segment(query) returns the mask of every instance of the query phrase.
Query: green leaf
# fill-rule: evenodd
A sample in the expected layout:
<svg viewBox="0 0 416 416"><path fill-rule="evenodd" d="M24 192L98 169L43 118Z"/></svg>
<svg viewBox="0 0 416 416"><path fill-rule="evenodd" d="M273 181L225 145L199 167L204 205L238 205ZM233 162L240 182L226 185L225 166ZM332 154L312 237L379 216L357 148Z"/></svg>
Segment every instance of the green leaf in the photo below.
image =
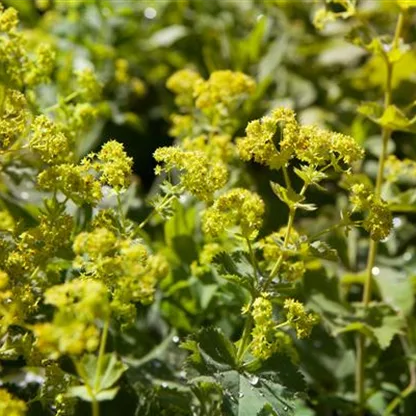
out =
<svg viewBox="0 0 416 416"><path fill-rule="evenodd" d="M69 397L77 397L84 401L91 402L94 400L94 397L90 394L90 390L85 386L74 386L69 388L66 394ZM117 393L119 389L118 387L113 387L115 388L100 391L95 395L95 400L100 401L113 400Z"/></svg>
<svg viewBox="0 0 416 416"><path fill-rule="evenodd" d="M358 108L358 112L364 115L377 124L385 128L395 131L399 131L416 132L416 119L409 120L405 114L398 108L394 105L390 105L385 109L379 104L375 102L369 102L363 104Z"/></svg>
<svg viewBox="0 0 416 416"><path fill-rule="evenodd" d="M393 198L389 202L389 207L391 211L396 212L416 212L416 192L412 189L408 190L400 193Z"/></svg>
<svg viewBox="0 0 416 416"><path fill-rule="evenodd" d="M295 207L295 206L299 206L298 204L304 200L305 198L297 193L290 189L287 189L279 184L274 182L270 181L270 185L273 192L277 197L291 209Z"/></svg>
<svg viewBox="0 0 416 416"><path fill-rule="evenodd" d="M316 241L312 243L311 243L309 248L313 256L324 259L332 261L338 261L339 257L337 251L329 246L326 242L320 241Z"/></svg>
<svg viewBox="0 0 416 416"><path fill-rule="evenodd" d="M305 383L302 376L287 356L277 355L264 362L258 361L253 363L243 372L239 367L236 357L236 349L233 343L225 337L221 330L214 328L201 330L196 336L181 345L193 353L188 361L202 376L211 376L217 383L221 385L224 393L224 406L226 415L247 416L256 415L267 405L277 413L284 412L289 415L293 414L294 408L294 401L299 393L303 392L305 388Z"/></svg>
<svg viewBox="0 0 416 416"><path fill-rule="evenodd" d="M326 173L317 171L313 166L309 165L302 165L300 169L294 167L294 171L298 177L302 179L304 183L308 184L312 184L319 187L319 188L323 188L317 184L328 177Z"/></svg>
<svg viewBox="0 0 416 416"><path fill-rule="evenodd" d="M378 122L380 125L391 130L408 131L410 123L410 120L405 116L403 112L393 105L389 105L385 110Z"/></svg>
<svg viewBox="0 0 416 416"><path fill-rule="evenodd" d="M153 34L150 39L147 40L147 45L151 48L168 47L172 46L175 42L184 37L188 34L188 29L181 25L171 25L160 30Z"/></svg>
<svg viewBox="0 0 416 416"><path fill-rule="evenodd" d="M225 279L240 286L244 287L251 292L254 290L254 277L255 273L247 254L242 251L237 251L230 254L225 252L222 252L216 255L213 259L213 264L219 275Z"/></svg>
<svg viewBox="0 0 416 416"><path fill-rule="evenodd" d="M180 259L187 264L191 263L199 257L193 237L193 233L195 228L195 221L196 209L194 208L187 209L178 201L175 202L174 215L166 221L164 228L165 234L165 240L168 247L171 247Z"/></svg>
<svg viewBox="0 0 416 416"><path fill-rule="evenodd" d="M222 370L236 367L236 349L234 345L223 333L219 328L208 328L200 331L196 337L199 352L207 367L217 370Z"/></svg>
<svg viewBox="0 0 416 416"><path fill-rule="evenodd" d="M119 360L114 353L103 354L99 373L100 377L96 380L98 361L98 357L92 354L87 354L83 356L79 364L83 369L83 373L87 378L83 381L90 386L96 396L100 392L109 388L115 384L126 370L127 366Z"/></svg>
<svg viewBox="0 0 416 416"><path fill-rule="evenodd" d="M399 311L405 316L411 314L414 304L414 300L413 287L411 279L403 273L391 268L382 267L377 275L374 276L374 280L376 281L383 300L386 304L390 305L394 310Z"/></svg>
<svg viewBox="0 0 416 416"><path fill-rule="evenodd" d="M397 315L387 305L381 304L371 304L369 309L358 310L356 315L351 317L354 321L348 323L344 326L337 329L332 333L336 335L347 332L360 332L378 343L381 349L385 349L388 348L394 336L400 334L405 324L403 317Z"/></svg>
<svg viewBox="0 0 416 416"><path fill-rule="evenodd" d="M226 414L242 416L258 415L265 407L269 407L270 411L286 415L293 415L296 407L295 401L305 389L305 382L302 376L287 356L277 354L263 363L259 362L257 369L250 373L240 373L236 371L229 371L218 376L218 380L223 386L225 394L224 398L226 410Z"/></svg>
<svg viewBox="0 0 416 416"><path fill-rule="evenodd" d="M382 105L376 102L366 102L362 104L357 108L357 112L365 116L374 122L378 124L379 120L383 113L384 109Z"/></svg>

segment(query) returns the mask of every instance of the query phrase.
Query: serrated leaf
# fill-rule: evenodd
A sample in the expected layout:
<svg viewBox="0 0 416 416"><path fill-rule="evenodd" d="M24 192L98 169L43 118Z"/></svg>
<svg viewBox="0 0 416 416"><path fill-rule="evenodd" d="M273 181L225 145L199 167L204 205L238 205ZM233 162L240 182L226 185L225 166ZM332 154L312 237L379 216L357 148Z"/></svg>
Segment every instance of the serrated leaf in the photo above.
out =
<svg viewBox="0 0 416 416"><path fill-rule="evenodd" d="M313 184L318 187L322 189L323 188L317 184L326 178L327 178L327 175L323 172L317 171L313 166L309 165L304 165L299 169L294 167L294 171L298 177L302 179L305 183L309 184Z"/></svg>
<svg viewBox="0 0 416 416"><path fill-rule="evenodd" d="M403 131L414 132L416 129L416 119L409 120L406 116L400 109L393 105L389 105L385 110L380 104L373 102L363 103L358 109L358 112L366 116L371 120L377 124L385 128L395 131Z"/></svg>
<svg viewBox="0 0 416 416"><path fill-rule="evenodd" d="M193 352L191 360L198 372L204 376L209 376L223 387L225 411L227 415L249 416L258 414L266 405L270 405L273 410L279 414L283 413L289 415L293 414L294 408L294 402L298 394L304 391L305 387L304 379L287 356L277 355L264 362L258 361L250 366L250 372L239 369L236 358L236 349L233 343L225 337L219 329L204 329L197 334L191 342L187 342L185 347Z"/></svg>
<svg viewBox="0 0 416 416"><path fill-rule="evenodd" d="M383 300L394 309L403 313L405 316L410 314L413 310L414 302L413 287L411 279L409 278L403 273L391 268L382 267L379 272L374 278L378 286Z"/></svg>
<svg viewBox="0 0 416 416"><path fill-rule="evenodd" d="M390 344L394 336L401 333L401 331L405 324L405 322L403 318L395 314L387 305L381 304L373 304L368 309L364 308L353 317L352 318L358 319L348 323L344 326L340 327L333 331L334 336L347 332L360 332L378 343L381 349L386 349ZM360 315L365 314L360 320Z"/></svg>
<svg viewBox="0 0 416 416"><path fill-rule="evenodd" d="M234 345L223 333L219 328L209 328L201 330L197 335L196 339L199 351L206 365L217 370L222 370L236 367L236 349Z"/></svg>
<svg viewBox="0 0 416 416"><path fill-rule="evenodd" d="M391 130L395 130L406 131L408 130L410 124L410 120L406 117L404 113L395 106L390 104L385 110L378 122L380 125Z"/></svg>
<svg viewBox="0 0 416 416"><path fill-rule="evenodd" d="M274 182L270 181L270 185L273 192L277 197L291 209L297 205L298 208L300 203L304 200L304 197L298 194L292 190L291 189L287 189L279 184Z"/></svg>
<svg viewBox="0 0 416 416"><path fill-rule="evenodd" d="M93 394L98 395L98 393L111 387L115 384L126 370L127 366L119 360L114 353L103 354L99 373L100 377L96 380L98 361L98 357L92 354L87 354L83 356L79 364L83 368L83 372L87 378L83 381L93 389Z"/></svg>
<svg viewBox="0 0 416 416"><path fill-rule="evenodd" d="M296 399L305 389L305 383L302 376L287 356L279 355L275 355L271 359L259 364L259 368L255 371L251 373L240 373L236 371L230 371L219 376L218 380L223 386L225 393L224 399L226 407L227 413L231 415L245 416L256 415L262 411L265 407L269 407L272 411L278 414L293 415L296 407L295 403Z"/></svg>
<svg viewBox="0 0 416 416"><path fill-rule="evenodd" d="M255 273L246 252L238 251L230 254L225 252L221 252L214 257L212 262L219 275L230 282L235 283L244 287L250 291L252 291L254 287L254 279Z"/></svg>
<svg viewBox="0 0 416 416"><path fill-rule="evenodd" d="M374 333L370 327L364 323L363 322L355 321L357 322L352 322L348 324L343 327L336 330L333 333L334 336L337 336L343 333L350 332L359 332L376 341L376 338Z"/></svg>
<svg viewBox="0 0 416 416"><path fill-rule="evenodd" d="M316 241L310 244L310 250L313 256L324 259L332 261L338 261L339 257L337 251L329 246L326 242L322 241Z"/></svg>

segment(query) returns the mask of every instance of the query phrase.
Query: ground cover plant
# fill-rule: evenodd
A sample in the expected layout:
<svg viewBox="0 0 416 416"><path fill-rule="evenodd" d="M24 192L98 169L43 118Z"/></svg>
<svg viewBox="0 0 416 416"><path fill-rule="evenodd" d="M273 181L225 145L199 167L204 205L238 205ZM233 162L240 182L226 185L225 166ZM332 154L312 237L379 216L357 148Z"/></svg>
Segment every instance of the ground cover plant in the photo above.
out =
<svg viewBox="0 0 416 416"><path fill-rule="evenodd" d="M240 415L413 415L416 408L415 243L416 113L415 0L377 1L368 0L207 2L195 1L122 2L117 0L35 1L1 1L0 19L0 415Z"/></svg>

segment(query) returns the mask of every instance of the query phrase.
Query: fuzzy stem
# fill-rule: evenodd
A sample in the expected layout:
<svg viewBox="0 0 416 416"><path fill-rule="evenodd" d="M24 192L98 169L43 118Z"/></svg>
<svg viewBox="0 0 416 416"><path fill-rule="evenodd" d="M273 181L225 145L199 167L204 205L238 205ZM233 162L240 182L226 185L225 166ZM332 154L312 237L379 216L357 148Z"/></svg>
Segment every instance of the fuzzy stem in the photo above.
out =
<svg viewBox="0 0 416 416"><path fill-rule="evenodd" d="M250 239L248 238L246 238L246 240L249 252L251 262L254 270L255 277L256 283L258 280L258 267L257 263Z"/></svg>
<svg viewBox="0 0 416 416"><path fill-rule="evenodd" d="M104 325L101 337L99 351L95 376L94 381L94 391L97 391L98 388L101 375L102 365L103 360L108 336L109 324L110 319L108 318L104 321Z"/></svg>
<svg viewBox="0 0 416 416"><path fill-rule="evenodd" d="M366 402L365 391L365 335L360 333L357 337L356 378L356 391L358 402L358 415L363 414ZM371 239L369 247L363 295L362 301L365 309L367 309L371 299L373 271L377 253L378 242ZM379 160L375 191L376 198L380 197L384 176L384 167L386 159L388 155L388 144L391 134L391 130L385 127L382 130L382 148ZM391 105L392 99L392 83L393 65L389 60L388 56L384 56L387 70L385 91L384 96L384 108L386 109ZM398 19L395 31L395 35L392 44L392 48L397 48L399 44L400 36L403 27L404 19L403 13L401 12Z"/></svg>
<svg viewBox="0 0 416 416"><path fill-rule="evenodd" d="M160 205L159 206L154 208L150 213L139 225L139 229L142 229L154 216L159 211L170 203L176 196L177 195L171 195L168 199L166 194Z"/></svg>

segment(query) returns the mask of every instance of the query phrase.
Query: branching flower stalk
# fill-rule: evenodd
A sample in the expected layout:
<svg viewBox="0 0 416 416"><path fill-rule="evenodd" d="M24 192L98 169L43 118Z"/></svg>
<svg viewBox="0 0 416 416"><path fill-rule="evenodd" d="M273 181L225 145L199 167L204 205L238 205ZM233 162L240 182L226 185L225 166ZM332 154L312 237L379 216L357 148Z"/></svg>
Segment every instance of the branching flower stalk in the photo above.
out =
<svg viewBox="0 0 416 416"><path fill-rule="evenodd" d="M360 415L364 410L366 401L365 388L365 344L366 338L364 334L360 333L357 337L357 351L356 374L356 390ZM376 259L378 244L378 240L370 239L366 271L366 277L365 281L362 302L366 310L371 300L373 272ZM383 127L382 132L382 147L378 165L378 169L374 193L376 198L380 197L382 187L383 183L385 162L388 156L388 144L392 132L391 128ZM384 111L392 104L392 79L394 67L394 62L391 61L386 53L382 53L386 67L386 76L384 98ZM404 20L404 11L402 9L399 15L396 26L394 37L391 46L392 50L397 50L400 40L403 28Z"/></svg>

